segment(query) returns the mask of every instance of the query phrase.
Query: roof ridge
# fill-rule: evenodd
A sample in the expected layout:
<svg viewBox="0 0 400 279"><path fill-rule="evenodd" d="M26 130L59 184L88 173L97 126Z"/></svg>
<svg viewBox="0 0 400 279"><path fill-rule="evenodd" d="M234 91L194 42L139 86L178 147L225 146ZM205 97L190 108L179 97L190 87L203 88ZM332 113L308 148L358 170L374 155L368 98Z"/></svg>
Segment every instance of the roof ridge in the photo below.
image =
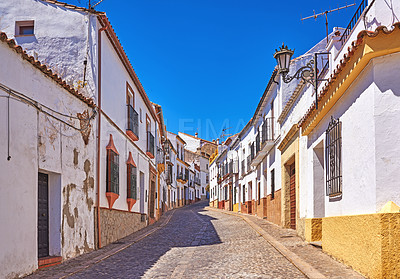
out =
<svg viewBox="0 0 400 279"><path fill-rule="evenodd" d="M95 14L104 14L104 12L94 10L92 7L92 9L88 9L83 7L80 7L75 5L69 4L65 2L61 2L56 0L39 0L42 2L53 4L58 5L56 6L61 6L66 8L78 11L83 11Z"/></svg>
<svg viewBox="0 0 400 279"><path fill-rule="evenodd" d="M28 55L26 51L22 47L16 43L14 39L9 39L5 33L0 31L0 41L5 43L18 54L20 54L23 59L27 61L46 75L52 79L62 87L70 93L88 105L93 108L96 107L93 99L85 97L84 95L72 87L56 73L55 73L45 64L43 64L32 56Z"/></svg>

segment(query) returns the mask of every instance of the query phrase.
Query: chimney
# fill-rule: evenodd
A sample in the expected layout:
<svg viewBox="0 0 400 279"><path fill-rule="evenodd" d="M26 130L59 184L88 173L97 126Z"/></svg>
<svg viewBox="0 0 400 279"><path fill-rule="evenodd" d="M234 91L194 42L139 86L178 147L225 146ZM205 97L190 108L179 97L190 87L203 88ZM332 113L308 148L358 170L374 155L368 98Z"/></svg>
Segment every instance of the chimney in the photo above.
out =
<svg viewBox="0 0 400 279"><path fill-rule="evenodd" d="M198 133L196 131L195 135L196 139L198 137Z"/></svg>
<svg viewBox="0 0 400 279"><path fill-rule="evenodd" d="M219 143L219 139L218 137L216 141L217 145L221 144Z"/></svg>

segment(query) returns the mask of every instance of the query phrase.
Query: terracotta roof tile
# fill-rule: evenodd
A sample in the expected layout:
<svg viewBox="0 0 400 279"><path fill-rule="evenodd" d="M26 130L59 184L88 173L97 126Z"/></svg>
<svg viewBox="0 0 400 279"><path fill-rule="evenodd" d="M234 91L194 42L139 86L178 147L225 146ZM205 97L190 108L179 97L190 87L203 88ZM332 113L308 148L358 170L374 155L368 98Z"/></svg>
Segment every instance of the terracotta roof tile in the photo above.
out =
<svg viewBox="0 0 400 279"><path fill-rule="evenodd" d="M9 39L5 32L0 32L0 40L8 45L12 49L22 56L22 58L30 63L61 86L67 90L67 91L87 104L92 108L96 107L95 103L94 103L93 99L85 97L84 95L80 93L69 85L60 77L56 74L52 72L52 71L47 65L43 64L39 61L35 60L33 56L28 55L24 49L21 46L17 45L13 39Z"/></svg>
<svg viewBox="0 0 400 279"><path fill-rule="evenodd" d="M396 28L400 28L400 22L396 22L398 23L393 24L393 28L389 30L386 26L380 26L375 29L375 31L371 31L365 30L361 31L357 36L357 40L353 41L347 50L349 50L343 56L339 63L334 70L323 87L321 92L318 96L318 101L320 101L329 91L331 85L337 78L340 72L343 70L347 63L353 55L356 49L362 44L364 37L368 36L369 37L376 37L381 33L385 34L389 34L393 32ZM306 113L298 123L298 127L302 126L306 120L314 111L316 107L315 100Z"/></svg>

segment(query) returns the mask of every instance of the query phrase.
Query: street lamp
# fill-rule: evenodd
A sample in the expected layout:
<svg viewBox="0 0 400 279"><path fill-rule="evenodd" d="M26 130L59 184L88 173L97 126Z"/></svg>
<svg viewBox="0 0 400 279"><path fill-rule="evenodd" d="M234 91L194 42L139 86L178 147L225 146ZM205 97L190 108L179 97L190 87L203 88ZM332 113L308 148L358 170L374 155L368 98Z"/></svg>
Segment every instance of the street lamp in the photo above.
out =
<svg viewBox="0 0 400 279"><path fill-rule="evenodd" d="M314 59L312 59L304 66L297 70L295 74L291 76L289 74L289 67L291 58L295 51L290 49L282 43L282 46L275 52L274 57L277 61L278 71L282 76L283 82L287 83L291 82L294 78L299 79L301 78L304 82L307 82L314 86L315 93L316 99L315 98L316 105L316 109L318 109L318 81L323 81L327 79L318 79L317 74L318 74L317 63L316 63L318 55L330 54L329 52L319 53L314 53Z"/></svg>

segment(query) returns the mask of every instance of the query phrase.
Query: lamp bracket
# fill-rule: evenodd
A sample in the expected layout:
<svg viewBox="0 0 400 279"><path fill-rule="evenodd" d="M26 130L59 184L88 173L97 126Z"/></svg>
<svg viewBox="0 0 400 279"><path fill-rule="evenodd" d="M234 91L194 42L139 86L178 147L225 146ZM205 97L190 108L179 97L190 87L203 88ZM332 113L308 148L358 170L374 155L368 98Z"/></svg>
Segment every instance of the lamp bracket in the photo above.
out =
<svg viewBox="0 0 400 279"><path fill-rule="evenodd" d="M284 82L287 83L291 82L294 78L299 79L301 78L304 82L310 83L308 84L314 85L315 81L314 80L315 76L314 69L314 59L311 59L306 65L298 69L296 73L295 74L291 76L286 72L282 72L282 77Z"/></svg>

